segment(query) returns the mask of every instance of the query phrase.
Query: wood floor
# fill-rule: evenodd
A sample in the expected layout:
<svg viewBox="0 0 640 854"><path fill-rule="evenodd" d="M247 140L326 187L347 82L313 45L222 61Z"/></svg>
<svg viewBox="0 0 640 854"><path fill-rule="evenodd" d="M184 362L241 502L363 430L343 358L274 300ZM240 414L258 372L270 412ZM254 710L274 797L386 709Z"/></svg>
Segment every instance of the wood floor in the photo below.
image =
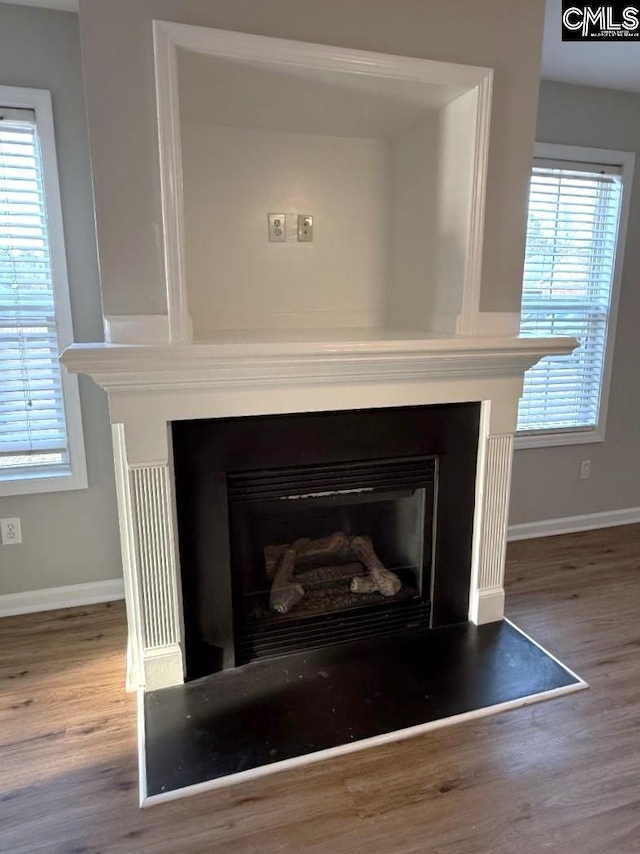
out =
<svg viewBox="0 0 640 854"><path fill-rule="evenodd" d="M640 525L511 544L508 557L508 615L592 684L591 690L472 723L455 726L408 741L142 811L137 806L135 698L122 692L125 636L123 607L117 604L0 620L0 849L3 853L102 854L133 852L169 854L259 852L322 852L356 854L481 854L538 854L621 854L640 851Z"/></svg>

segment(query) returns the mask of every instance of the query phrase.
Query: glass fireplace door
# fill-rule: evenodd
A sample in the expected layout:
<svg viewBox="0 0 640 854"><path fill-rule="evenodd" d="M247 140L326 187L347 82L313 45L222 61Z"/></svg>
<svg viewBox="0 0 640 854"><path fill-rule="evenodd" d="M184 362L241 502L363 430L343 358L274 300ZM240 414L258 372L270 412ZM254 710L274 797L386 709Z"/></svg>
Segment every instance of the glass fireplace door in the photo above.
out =
<svg viewBox="0 0 640 854"><path fill-rule="evenodd" d="M353 613L361 625L365 609L385 610L400 603L428 603L431 571L435 459L426 457L239 473L228 476L234 621L240 637L259 637L265 634L286 640L286 626L307 621L308 638L330 642L330 625L325 626L326 639L318 625L319 619L333 617L345 621Z"/></svg>

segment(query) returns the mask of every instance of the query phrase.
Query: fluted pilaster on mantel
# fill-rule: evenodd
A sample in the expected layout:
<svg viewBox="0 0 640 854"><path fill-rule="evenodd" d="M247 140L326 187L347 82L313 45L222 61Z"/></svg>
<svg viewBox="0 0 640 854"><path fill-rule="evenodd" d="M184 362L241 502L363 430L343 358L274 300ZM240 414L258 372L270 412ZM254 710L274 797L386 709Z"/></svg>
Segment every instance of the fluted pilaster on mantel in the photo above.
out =
<svg viewBox="0 0 640 854"><path fill-rule="evenodd" d="M513 432L500 435L489 435L486 439L478 472L479 480L476 491L479 498L479 517L477 521L474 555L476 581L472 586L470 601L470 618L479 625L503 619L505 598L504 587L504 577L513 447Z"/></svg>
<svg viewBox="0 0 640 854"><path fill-rule="evenodd" d="M129 619L131 657L135 662L135 674L128 675L131 688L141 684L148 690L179 684L184 681L182 630L182 613L173 493L173 475L168 461L156 460L143 465L137 458L133 463L127 456L127 429L122 425L114 425L114 446L118 491L118 498L125 581Z"/></svg>
<svg viewBox="0 0 640 854"><path fill-rule="evenodd" d="M132 468L130 473L132 488L134 517L136 524L140 581L143 594L144 639L145 649L150 650L179 644L179 615L177 609L177 598L175 589L176 561L171 531L169 495L170 489L168 466L154 466Z"/></svg>

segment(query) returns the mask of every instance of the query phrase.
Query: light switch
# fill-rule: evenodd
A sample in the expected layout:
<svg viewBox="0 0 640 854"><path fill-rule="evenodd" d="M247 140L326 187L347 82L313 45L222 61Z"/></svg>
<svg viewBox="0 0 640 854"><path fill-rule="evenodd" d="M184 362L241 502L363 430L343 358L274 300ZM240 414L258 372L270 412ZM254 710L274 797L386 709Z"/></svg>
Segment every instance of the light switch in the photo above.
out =
<svg viewBox="0 0 640 854"><path fill-rule="evenodd" d="M313 217L310 215L298 215L298 234L297 236L298 242L313 242Z"/></svg>

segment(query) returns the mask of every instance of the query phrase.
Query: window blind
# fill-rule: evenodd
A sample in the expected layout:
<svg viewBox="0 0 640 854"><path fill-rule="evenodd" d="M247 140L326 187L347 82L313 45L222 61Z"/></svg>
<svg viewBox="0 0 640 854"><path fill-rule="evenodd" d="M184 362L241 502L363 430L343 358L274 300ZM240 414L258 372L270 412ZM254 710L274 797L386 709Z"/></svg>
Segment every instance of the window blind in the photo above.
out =
<svg viewBox="0 0 640 854"><path fill-rule="evenodd" d="M598 423L622 192L621 169L612 166L536 161L531 181L520 334L531 336L568 335L576 337L581 344L572 355L545 358L527 372L518 417L518 432L594 430Z"/></svg>
<svg viewBox="0 0 640 854"><path fill-rule="evenodd" d="M27 110L6 110L0 109L0 471L46 465L65 464L68 460L68 445L58 348L54 297L40 150L34 112Z"/></svg>

